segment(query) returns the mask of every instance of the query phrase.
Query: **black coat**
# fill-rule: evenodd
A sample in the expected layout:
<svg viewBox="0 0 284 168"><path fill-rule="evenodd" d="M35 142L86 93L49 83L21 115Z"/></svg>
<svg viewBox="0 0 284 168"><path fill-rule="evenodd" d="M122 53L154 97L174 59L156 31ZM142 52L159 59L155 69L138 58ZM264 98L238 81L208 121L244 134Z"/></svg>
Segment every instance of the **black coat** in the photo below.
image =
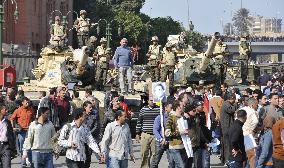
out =
<svg viewBox="0 0 284 168"><path fill-rule="evenodd" d="M228 132L230 144L229 147L231 152L233 149L238 150L242 151L240 152L242 153L238 153L235 157L232 155L232 151L230 154L229 159L232 160L240 162L242 162L246 160L246 155L244 143L244 139L242 127L244 124L244 123L237 119L232 125L229 129L229 132Z"/></svg>

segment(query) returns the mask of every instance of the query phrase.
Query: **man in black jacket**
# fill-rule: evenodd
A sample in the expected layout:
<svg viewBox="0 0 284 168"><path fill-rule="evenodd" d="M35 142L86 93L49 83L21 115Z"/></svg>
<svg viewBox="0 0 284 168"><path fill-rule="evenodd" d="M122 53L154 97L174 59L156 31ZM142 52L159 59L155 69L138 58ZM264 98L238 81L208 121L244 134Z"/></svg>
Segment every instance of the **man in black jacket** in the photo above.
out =
<svg viewBox="0 0 284 168"><path fill-rule="evenodd" d="M7 168L11 168L11 158L13 158L15 156L16 152L15 142L13 130L11 123L6 117L8 112L7 108L4 104L0 104L0 167Z"/></svg>
<svg viewBox="0 0 284 168"><path fill-rule="evenodd" d="M234 123L233 123L229 129L228 136L229 134L229 142L230 140L229 148L231 152L229 156L228 165L229 168L241 168L245 167L246 155L244 143L244 139L243 132L242 128L247 118L247 114L245 110L238 110L237 113L237 118Z"/></svg>

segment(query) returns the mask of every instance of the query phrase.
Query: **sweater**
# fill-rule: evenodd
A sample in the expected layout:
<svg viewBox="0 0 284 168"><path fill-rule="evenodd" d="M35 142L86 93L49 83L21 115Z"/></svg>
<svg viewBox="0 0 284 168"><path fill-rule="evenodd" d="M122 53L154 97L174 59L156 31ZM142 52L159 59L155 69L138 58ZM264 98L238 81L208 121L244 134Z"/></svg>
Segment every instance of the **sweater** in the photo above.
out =
<svg viewBox="0 0 284 168"><path fill-rule="evenodd" d="M174 114L168 117L166 124L166 129L165 134L169 139L169 149L183 149L184 147L181 137L180 132L178 130L177 120L181 117L179 117Z"/></svg>
<svg viewBox="0 0 284 168"><path fill-rule="evenodd" d="M132 55L131 51L129 47L125 47L119 46L121 47L117 47L117 48L114 55L114 63L115 67L132 67L133 64Z"/></svg>

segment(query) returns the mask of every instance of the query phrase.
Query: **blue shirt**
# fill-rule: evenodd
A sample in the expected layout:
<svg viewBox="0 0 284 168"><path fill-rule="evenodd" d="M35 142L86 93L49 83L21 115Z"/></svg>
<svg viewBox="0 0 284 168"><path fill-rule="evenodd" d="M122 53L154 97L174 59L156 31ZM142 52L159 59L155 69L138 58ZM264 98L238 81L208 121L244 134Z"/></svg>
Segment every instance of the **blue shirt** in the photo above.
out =
<svg viewBox="0 0 284 168"><path fill-rule="evenodd" d="M119 46L121 47L117 47L117 48L114 55L114 63L115 67L132 67L133 62L132 59L132 55L131 51L129 47L125 47Z"/></svg>
<svg viewBox="0 0 284 168"><path fill-rule="evenodd" d="M161 142L163 139L162 133L161 120L161 115L158 115L155 119L153 129L153 133L156 140L156 141ZM164 119L163 117L163 123L164 131L166 126L166 121L167 117L165 113L163 115Z"/></svg>

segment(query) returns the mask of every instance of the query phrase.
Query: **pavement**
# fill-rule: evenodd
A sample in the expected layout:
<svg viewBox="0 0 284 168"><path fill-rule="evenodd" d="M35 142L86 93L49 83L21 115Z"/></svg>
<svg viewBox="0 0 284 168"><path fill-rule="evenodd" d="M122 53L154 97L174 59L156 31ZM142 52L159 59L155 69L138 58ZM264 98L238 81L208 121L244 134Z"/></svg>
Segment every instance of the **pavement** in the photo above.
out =
<svg viewBox="0 0 284 168"><path fill-rule="evenodd" d="M134 148L134 154L136 158L136 162L134 163L129 161L129 168L139 168L141 163L140 148L140 144L134 142L133 146ZM221 165L220 161L216 155L211 155L210 160L211 166L209 167L214 168L225 168L225 167ZM57 168L67 168L65 161L65 156L62 156L57 160L54 159L54 167ZM99 164L94 154L93 153L92 158L91 168L104 168L107 166L104 164ZM168 167L168 163L165 152L159 164L159 168L164 168ZM20 168L20 157L18 157L14 159L12 161L12 168Z"/></svg>

